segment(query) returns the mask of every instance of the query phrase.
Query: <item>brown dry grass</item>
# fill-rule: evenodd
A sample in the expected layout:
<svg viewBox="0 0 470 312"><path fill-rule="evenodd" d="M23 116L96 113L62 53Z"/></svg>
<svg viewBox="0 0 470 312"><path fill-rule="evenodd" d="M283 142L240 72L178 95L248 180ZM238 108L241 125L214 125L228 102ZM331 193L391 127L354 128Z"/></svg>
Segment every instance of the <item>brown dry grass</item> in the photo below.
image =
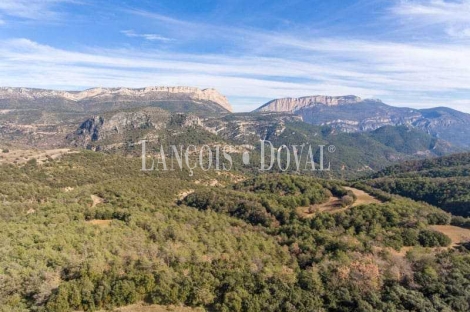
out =
<svg viewBox="0 0 470 312"><path fill-rule="evenodd" d="M88 220L90 221L86 221L86 223L94 225L97 225L101 227L109 227L112 220Z"/></svg>
<svg viewBox="0 0 470 312"><path fill-rule="evenodd" d="M24 164L30 160L36 159L38 164L44 163L49 157L53 159L59 158L65 154L76 153L76 152L69 149L62 149L40 150L31 149L29 150L11 150L7 153L0 152L0 164L17 164L19 165Z"/></svg>
<svg viewBox="0 0 470 312"><path fill-rule="evenodd" d="M168 306L158 305L146 305L139 303L141 304L136 304L125 307L117 308L111 311L118 312L170 312L168 311L175 312L200 312L205 311L204 309L200 308L193 308L177 306L172 305ZM106 312L104 311L99 311L102 312Z"/></svg>
<svg viewBox="0 0 470 312"><path fill-rule="evenodd" d="M345 207L342 206L341 199L337 197L330 197L327 203L321 204L313 205L309 207L301 207L297 208L297 213L302 217L307 218L311 218L317 213L321 212L334 213L338 213L346 210L350 208L365 204L381 203L380 201L367 193L361 190L349 187L343 187L346 189L352 191L356 195L357 199L352 205Z"/></svg>
<svg viewBox="0 0 470 312"><path fill-rule="evenodd" d="M353 192L357 198L355 202L353 203L351 207L353 207L365 204L365 205L370 204L378 204L382 203L380 201L369 194L361 190L349 187L344 187L345 189Z"/></svg>
<svg viewBox="0 0 470 312"><path fill-rule="evenodd" d="M448 236L452 241L452 245L455 246L462 243L470 242L470 230L468 229L463 228L455 226L447 225L434 225L430 227L430 228L436 231L438 231Z"/></svg>
<svg viewBox="0 0 470 312"><path fill-rule="evenodd" d="M99 204L104 203L104 199L96 195L92 195L90 196L92 200L92 204L91 206L92 208Z"/></svg>

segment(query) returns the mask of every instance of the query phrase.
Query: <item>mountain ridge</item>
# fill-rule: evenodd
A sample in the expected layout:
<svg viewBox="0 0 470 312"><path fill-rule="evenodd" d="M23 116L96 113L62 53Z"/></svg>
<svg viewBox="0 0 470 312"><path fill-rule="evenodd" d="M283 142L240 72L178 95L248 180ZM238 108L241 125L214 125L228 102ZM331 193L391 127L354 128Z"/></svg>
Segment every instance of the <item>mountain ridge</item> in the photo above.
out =
<svg viewBox="0 0 470 312"><path fill-rule="evenodd" d="M20 87L0 87L0 106L7 104L9 100L36 100L52 98L57 98L74 102L83 102L97 100L119 100L119 96L124 100L130 97L136 97L143 100L158 100L166 96L175 95L183 95L192 100L197 101L209 101L217 104L228 112L232 112L233 110L227 98L213 88L200 89L195 87L178 86L174 87L162 86L150 86L152 87L134 88L119 87L117 88L104 88L100 87L92 88L81 91L67 91L47 89L26 88Z"/></svg>
<svg viewBox="0 0 470 312"><path fill-rule="evenodd" d="M353 95L339 96L335 96L315 95L313 96L307 96L296 98L291 98L291 97L276 99L268 102L259 108L255 110L261 112L272 111L271 106L278 112L294 112L305 107L318 105L337 106L347 104L353 104L362 101L361 98Z"/></svg>
<svg viewBox="0 0 470 312"><path fill-rule="evenodd" d="M470 148L470 138L465 134L470 132L470 115L453 109L442 106L426 109L416 109L404 107L397 107L388 105L377 99L362 99L356 96L337 96L333 97L323 96L314 96L298 98L287 98L272 100L258 108L255 112L287 112L301 116L305 122L315 125L328 126L348 133L372 131L385 126L394 126L407 125L421 130L437 138L443 139L463 148Z"/></svg>

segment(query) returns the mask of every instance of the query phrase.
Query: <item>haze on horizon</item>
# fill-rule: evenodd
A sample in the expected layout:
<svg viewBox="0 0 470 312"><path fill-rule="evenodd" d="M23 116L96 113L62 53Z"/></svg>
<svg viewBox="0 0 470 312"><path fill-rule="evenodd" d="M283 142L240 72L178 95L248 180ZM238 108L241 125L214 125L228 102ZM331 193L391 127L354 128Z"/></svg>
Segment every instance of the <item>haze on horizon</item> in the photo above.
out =
<svg viewBox="0 0 470 312"><path fill-rule="evenodd" d="M0 86L25 87L70 90L81 90L93 87L141 87L157 85L214 88L227 96L236 111L251 111L273 98L315 95L343 95L352 94L365 98L378 98L391 105L418 108L445 106L470 113L470 0L424 0L288 1L208 1L124 1L118 2L96 0L2 0L0 7Z"/></svg>

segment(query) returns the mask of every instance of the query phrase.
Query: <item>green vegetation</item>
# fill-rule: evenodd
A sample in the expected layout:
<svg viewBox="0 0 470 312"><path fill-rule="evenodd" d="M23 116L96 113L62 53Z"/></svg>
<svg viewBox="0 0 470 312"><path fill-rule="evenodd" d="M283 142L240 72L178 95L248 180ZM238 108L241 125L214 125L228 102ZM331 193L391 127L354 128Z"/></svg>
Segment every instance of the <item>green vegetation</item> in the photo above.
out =
<svg viewBox="0 0 470 312"><path fill-rule="evenodd" d="M374 175L367 183L375 188L379 188L387 192L397 194L428 203L439 207L455 215L470 217L470 154L457 154L440 158L406 162L402 164L390 167Z"/></svg>
<svg viewBox="0 0 470 312"><path fill-rule="evenodd" d="M273 129L267 132L267 137L276 147L284 144L291 145L307 143L314 146L323 145L336 145L336 153L325 155L331 163L332 171L330 175L337 178L355 178L369 173L373 170L382 170L400 160L408 160L416 158L417 152L429 150L434 154L439 156L450 152L436 144L436 140L426 133L403 126L393 127L389 126L383 127L371 132L355 133L344 133L330 127L310 125L300 121L298 122L286 122L284 131L280 134ZM316 159L319 156L317 152Z"/></svg>
<svg viewBox="0 0 470 312"><path fill-rule="evenodd" d="M470 298L470 253L464 248L439 251L430 247L450 245L449 237L429 230L429 225L450 223L450 215L430 205L387 194L364 185L355 184L381 200L382 204L361 205L334 213L316 213L312 218L303 218L295 208L326 202L331 195L351 201L355 195L343 188L344 182L289 175L252 176L232 185L233 176L198 171L192 178L185 172L141 172L139 159L89 152L65 155L58 161L49 160L42 165L32 161L22 166L0 165L0 311L93 311L136 303L181 304L218 311L468 311ZM404 246L416 247L404 257L395 256L389 250L398 250ZM219 186L206 186L215 178Z"/></svg>

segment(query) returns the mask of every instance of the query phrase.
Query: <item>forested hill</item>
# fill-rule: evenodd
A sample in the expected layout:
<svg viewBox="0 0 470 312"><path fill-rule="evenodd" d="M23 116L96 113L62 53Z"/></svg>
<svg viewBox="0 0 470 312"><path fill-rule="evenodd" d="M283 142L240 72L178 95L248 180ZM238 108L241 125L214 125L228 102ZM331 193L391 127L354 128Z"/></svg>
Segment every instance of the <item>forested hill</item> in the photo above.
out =
<svg viewBox="0 0 470 312"><path fill-rule="evenodd" d="M51 312L103 310L138 303L200 307L212 311L467 311L470 307L470 254L463 246L451 245L451 239L438 229L449 225L450 215L435 207L361 186L376 199L367 204L342 182L283 174L252 177L235 172L220 174L199 171L191 178L187 172L141 172L140 160L93 152L80 152L38 162L32 160L22 165L0 164L0 311L34 311Z"/></svg>
<svg viewBox="0 0 470 312"><path fill-rule="evenodd" d="M373 175L371 179L366 182L370 185L386 191L429 203L443 209L456 215L466 216L470 216L470 153L463 153L444 157L415 161L410 161L387 168Z"/></svg>
<svg viewBox="0 0 470 312"><path fill-rule="evenodd" d="M470 153L461 153L435 158L431 158L420 160L406 161L396 165L387 168L373 175L374 178L385 177L411 177L415 176L438 177L469 176L470 174L467 169L470 167Z"/></svg>

